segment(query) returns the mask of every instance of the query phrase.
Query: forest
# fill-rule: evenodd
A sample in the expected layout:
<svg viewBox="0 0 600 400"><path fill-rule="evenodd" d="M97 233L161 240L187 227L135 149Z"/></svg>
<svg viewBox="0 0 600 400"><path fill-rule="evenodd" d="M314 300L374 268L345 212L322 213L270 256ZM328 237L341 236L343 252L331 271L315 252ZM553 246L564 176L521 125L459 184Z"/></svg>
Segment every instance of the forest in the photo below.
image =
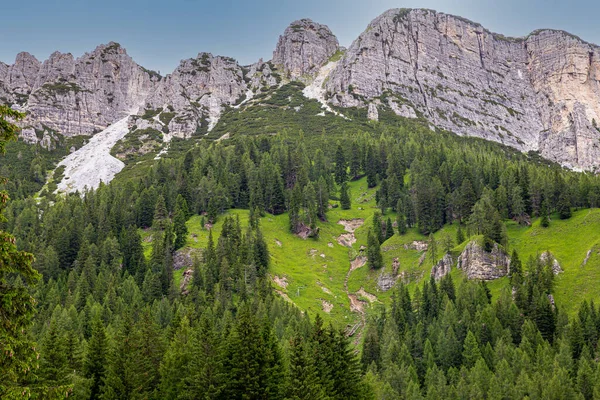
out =
<svg viewBox="0 0 600 400"><path fill-rule="evenodd" d="M574 172L494 143L432 131L418 124L332 137L285 131L277 135L238 136L223 142L199 140L187 149L84 194L34 196L38 167L4 172L10 179L2 195L2 251L0 255L0 343L0 398L163 399L464 399L547 399L600 398L600 369L598 361L600 310L591 301L581 304L576 315L568 315L553 301L554 277L551 264L534 258L521 261L516 250L511 254L510 287L493 300L486 283L447 276L439 281L424 279L412 293L400 282L393 290L391 304L381 304L370 313L362 342L353 346L343 323L324 323L320 315L305 312L274 293L270 278L271 259L260 219L269 215L287 215L290 232L307 240L319 240L319 227L333 207L355 208L347 183L365 177L369 187L376 189L377 206L367 248L369 269L381 268L381 244L411 228L429 236L449 224L458 224L462 241L480 235L486 248L507 246L506 219L525 224L538 217L549 226L553 216L568 220L573 209L596 208L600 201L600 177ZM183 292L173 278L173 255L188 239L187 221L198 214L209 233L208 245L194 261L192 281ZM0 150L11 149L7 142L15 138L15 127L4 119L20 117L6 107L0 108ZM247 228L224 212L238 208L250 213ZM152 230L151 251L145 251L142 233ZM224 225L219 235L213 235L209 228L219 220Z"/></svg>

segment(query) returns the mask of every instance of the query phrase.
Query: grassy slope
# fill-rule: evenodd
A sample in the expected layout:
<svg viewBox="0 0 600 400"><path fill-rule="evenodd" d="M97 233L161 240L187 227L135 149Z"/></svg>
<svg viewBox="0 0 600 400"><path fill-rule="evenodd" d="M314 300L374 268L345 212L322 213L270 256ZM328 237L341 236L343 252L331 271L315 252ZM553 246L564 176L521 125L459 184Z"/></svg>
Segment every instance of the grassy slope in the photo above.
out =
<svg viewBox="0 0 600 400"><path fill-rule="evenodd" d="M366 179L350 183L353 201L352 210L331 209L328 213L328 221L320 224L321 232L319 240L308 239L304 240L288 232L288 215L267 215L261 219L261 226L272 257L271 274L279 278L285 278L288 284L286 288L273 284L275 289L287 295L296 305L314 315L319 312L326 320L342 326L354 324L360 316L350 311L350 304L344 284L351 260L357 256L361 245L366 245L366 237L375 210L374 189L366 189ZM557 277L555 295L558 305L569 312L573 312L583 299L600 300L600 291L596 283L600 280L600 229L600 209L576 211L570 220L562 221L554 218L549 228L541 228L537 219L531 227L522 227L511 221L507 223L510 245L518 251L524 263L531 257L550 249L565 271ZM417 240L428 240L414 229L410 229L407 234L401 236L396 234L382 245L385 266L383 271L373 271L364 266L349 274L348 287L349 293L357 293L361 288L377 297L377 302L387 303L392 291L382 292L377 288L377 277L383 272L389 272L394 258L398 258L400 265L399 272L403 273L411 291L424 279L428 279L432 264L430 258L426 256L421 266L418 262L423 253L403 246ZM366 223L355 231L357 241L351 249L338 244L337 237L345 232L343 226L337 223L341 219L349 219L362 218ZM201 216L194 216L188 222L189 234L187 247L202 248L207 244L208 231L200 226ZM508 279L502 278L488 284L494 296L508 286ZM457 225L448 225L434 235L438 241L445 234L455 238ZM230 210L227 215L239 216L242 228L248 225L248 212L244 210ZM213 228L215 242L220 233L224 215ZM330 313L323 312L322 305L323 300L334 305ZM452 275L457 282L465 278L460 271L455 270ZM586 266L581 265L589 249L594 249ZM150 256L151 242L143 241L146 253ZM175 278L179 282L183 270L175 272ZM453 252L457 254L464 245L455 247ZM394 213L388 212L385 217L395 218ZM141 232L144 239L152 232ZM438 249L438 257L442 257L442 250ZM370 308L365 301L365 309Z"/></svg>

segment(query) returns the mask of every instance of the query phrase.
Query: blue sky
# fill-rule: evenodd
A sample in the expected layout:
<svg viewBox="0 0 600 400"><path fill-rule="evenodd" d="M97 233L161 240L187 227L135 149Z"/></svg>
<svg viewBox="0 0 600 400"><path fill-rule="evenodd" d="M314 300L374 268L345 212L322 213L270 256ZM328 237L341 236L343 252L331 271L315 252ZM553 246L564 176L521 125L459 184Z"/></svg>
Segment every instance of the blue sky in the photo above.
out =
<svg viewBox="0 0 600 400"><path fill-rule="evenodd" d="M551 28L567 30L587 41L600 44L600 30L597 25L600 14L600 2L592 0L453 0L390 1L386 0L260 0L249 1L161 0L3 0L2 9L0 61L11 64L19 51L27 51L44 61L52 51L72 52L76 57L104 42L115 41L121 43L138 63L150 69L159 70L163 75L172 71L181 59L194 57L200 50L233 57L243 64L250 64L259 58L270 59L278 37L291 21L306 17L328 25L337 36L343 46L348 46L360 34L371 20L389 8L407 7L414 8L429 8L465 17L480 23L492 31L511 36L522 36L538 28Z"/></svg>

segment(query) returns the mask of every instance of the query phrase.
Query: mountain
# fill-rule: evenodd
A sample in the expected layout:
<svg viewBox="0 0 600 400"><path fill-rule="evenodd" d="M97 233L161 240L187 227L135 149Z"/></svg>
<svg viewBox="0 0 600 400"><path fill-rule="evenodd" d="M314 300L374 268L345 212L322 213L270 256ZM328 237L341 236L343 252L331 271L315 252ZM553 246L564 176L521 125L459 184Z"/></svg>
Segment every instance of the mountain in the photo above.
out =
<svg viewBox="0 0 600 400"><path fill-rule="evenodd" d="M352 44L326 83L331 103L345 107L387 107L404 116L406 111L397 109L402 105L412 108L434 125L462 135L476 136L504 143L523 151L539 151L544 157L568 166L589 169L597 167L600 154L600 133L595 124L600 118L600 48L565 32L552 30L538 30L524 38L509 38L490 32L478 24L461 18L428 10L393 9L386 12L371 22L367 28Z"/></svg>
<svg viewBox="0 0 600 400"><path fill-rule="evenodd" d="M209 133L224 114L262 93L291 81L300 81L310 86L304 92L305 96L319 100L327 111L335 111L342 117L353 109L368 109L368 119L377 119L382 112L390 112L402 118L422 118L435 128L503 143L524 152L538 152L547 159L575 169L594 170L600 165L600 69L600 48L565 32L553 30L539 30L523 38L509 38L490 32L480 25L463 18L423 9L392 9L374 19L347 50L340 47L337 39L327 26L305 19L292 22L279 38L271 60L241 67L233 58L201 53L195 58L183 60L173 73L163 77L136 64L120 45L112 42L76 59L70 54L54 53L42 63L28 53L20 53L13 65L0 64L0 99L28 112L22 135L25 141L49 143L48 138L58 133L65 136L92 135L129 115L129 134L135 136L149 128L166 143L173 137L186 138Z"/></svg>

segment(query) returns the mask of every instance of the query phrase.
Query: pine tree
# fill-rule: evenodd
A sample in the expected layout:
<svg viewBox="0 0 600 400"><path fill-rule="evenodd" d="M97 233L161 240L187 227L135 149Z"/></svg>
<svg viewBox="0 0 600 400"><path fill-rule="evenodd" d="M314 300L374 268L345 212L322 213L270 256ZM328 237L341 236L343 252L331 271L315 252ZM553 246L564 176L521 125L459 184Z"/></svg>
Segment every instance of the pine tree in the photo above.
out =
<svg viewBox="0 0 600 400"><path fill-rule="evenodd" d="M545 228L549 227L550 223L550 222L548 214L547 202L548 201L544 200L541 207L540 214L541 218L540 225Z"/></svg>
<svg viewBox="0 0 600 400"><path fill-rule="evenodd" d="M341 184L340 195L340 204L342 209L345 210L349 210L351 207L351 200L348 186L346 182L345 182Z"/></svg>
<svg viewBox="0 0 600 400"><path fill-rule="evenodd" d="M168 222L168 213L165 202L165 198L161 195L158 196L155 207L153 219L153 224L154 229L163 230L165 229Z"/></svg>
<svg viewBox="0 0 600 400"><path fill-rule="evenodd" d="M384 241L389 239L390 238L394 235L394 231L392 222L390 218L388 217L386 221L385 236L385 237Z"/></svg>
<svg viewBox="0 0 600 400"><path fill-rule="evenodd" d="M340 143L338 143L336 151L335 160L335 182L339 185L347 181L347 164L345 156L344 151Z"/></svg>
<svg viewBox="0 0 600 400"><path fill-rule="evenodd" d="M380 248L380 244L379 240L376 236L376 234L370 229L368 235L367 254L367 258L368 264L371 269L380 269L383 265L383 260Z"/></svg>
<svg viewBox="0 0 600 400"><path fill-rule="evenodd" d="M468 368L472 368L481 357L481 354L477 340L473 332L469 330L466 337L464 342L463 359L463 364Z"/></svg>
<svg viewBox="0 0 600 400"><path fill-rule="evenodd" d="M563 191L561 192L558 200L557 209L558 210L560 219L568 219L572 216L570 198L567 192L563 189Z"/></svg>
<svg viewBox="0 0 600 400"><path fill-rule="evenodd" d="M184 317L181 321L175 335L172 339L168 348L160 365L160 374L161 378L160 389L160 397L163 399L177 399L179 394L184 390L184 379L185 375L181 373L189 370L192 354L192 340L191 329L187 317Z"/></svg>
<svg viewBox="0 0 600 400"><path fill-rule="evenodd" d="M39 376L44 384L51 386L56 386L65 384L68 373L67 356L65 338L57 325L56 319L52 318L47 331L41 344L40 371Z"/></svg>
<svg viewBox="0 0 600 400"><path fill-rule="evenodd" d="M432 266L436 264L438 260L437 247L437 242L433 234L430 234L428 240L428 244L427 251L432 264Z"/></svg>
<svg viewBox="0 0 600 400"><path fill-rule="evenodd" d="M289 372L285 390L286 398L293 400L309 400L316 399L318 400L327 398L320 384L313 358L309 354L305 344L301 337L295 336L290 341L290 359Z"/></svg>
<svg viewBox="0 0 600 400"><path fill-rule="evenodd" d="M175 235L175 240L173 246L175 250L179 249L185 245L187 240L188 229L186 224L187 214L187 204L181 196L181 202L177 201L176 208L173 220L173 231Z"/></svg>
<svg viewBox="0 0 600 400"><path fill-rule="evenodd" d="M352 150L350 164L350 173L353 180L357 179L360 175L361 161L361 152L358 145L355 140L352 144Z"/></svg>
<svg viewBox="0 0 600 400"><path fill-rule="evenodd" d="M221 352L219 335L215 331L215 322L207 311L201 317L198 325L194 330L192 346L192 355L189 367L189 374L184 377L184 389L182 398L191 399L210 398L217 398L221 392L227 372L222 368L223 358L225 352Z"/></svg>
<svg viewBox="0 0 600 400"><path fill-rule="evenodd" d="M84 373L85 377L91 380L90 399L99 399L104 378L106 365L108 344L105 329L99 317L96 317L92 322L92 334L88 346L86 357L84 363Z"/></svg>
<svg viewBox="0 0 600 400"><path fill-rule="evenodd" d="M462 244L465 240L465 236L460 223L458 226L456 237L456 240L457 244Z"/></svg>
<svg viewBox="0 0 600 400"><path fill-rule="evenodd" d="M372 226L372 230L375 235L376 235L377 239L380 244L384 242L385 238L383 230L383 225L381 217L381 214L377 211L376 211L373 216Z"/></svg>
<svg viewBox="0 0 600 400"><path fill-rule="evenodd" d="M30 389L22 384L23 379L30 373L36 361L37 355L34 345L26 333L35 312L35 301L25 285L19 285L11 278L17 276L20 281L32 286L36 284L41 277L32 267L33 255L17 249L15 238L8 233L0 230L0 370L0 398L19 395L23 393L30 393ZM0 154L4 154L6 145L9 141L16 140L18 127L6 119L21 120L25 116L4 105L0 105ZM9 197L6 191L0 191L0 220L4 220L3 212L6 208Z"/></svg>
<svg viewBox="0 0 600 400"><path fill-rule="evenodd" d="M397 217L397 222L398 232L401 236L402 235L406 234L407 230L407 224L405 215L401 212L398 212Z"/></svg>

